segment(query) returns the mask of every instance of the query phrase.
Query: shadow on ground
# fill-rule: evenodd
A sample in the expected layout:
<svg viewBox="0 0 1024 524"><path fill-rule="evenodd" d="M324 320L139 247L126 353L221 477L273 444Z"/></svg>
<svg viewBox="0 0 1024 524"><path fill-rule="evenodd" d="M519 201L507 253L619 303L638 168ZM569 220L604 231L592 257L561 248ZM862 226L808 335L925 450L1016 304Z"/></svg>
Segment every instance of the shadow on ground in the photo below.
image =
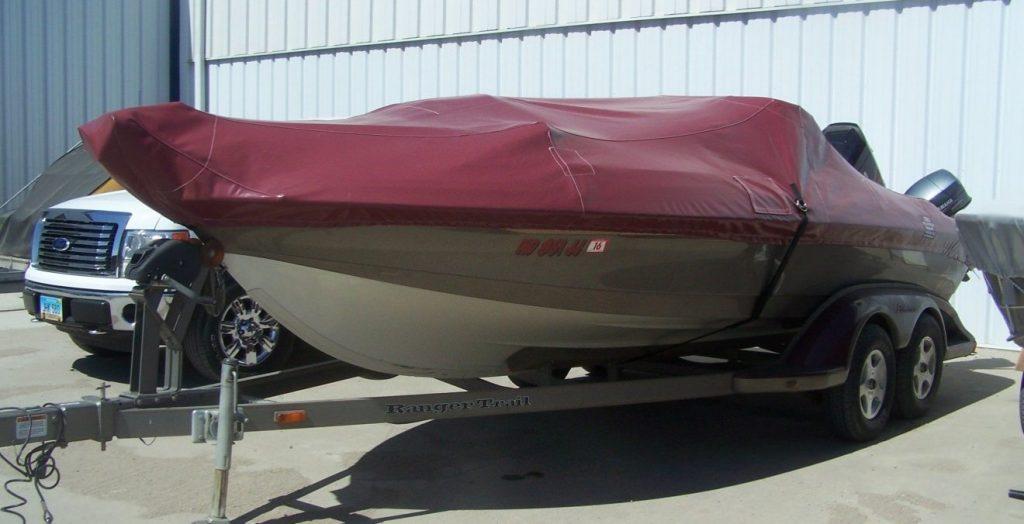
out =
<svg viewBox="0 0 1024 524"><path fill-rule="evenodd" d="M118 384L127 384L129 380L131 358L129 353L110 356L85 355L72 362L72 369L91 377L106 382ZM186 364L183 379L183 387L195 387L207 384L211 382L200 375Z"/></svg>
<svg viewBox="0 0 1024 524"><path fill-rule="evenodd" d="M23 280L19 279L14 281L0 281L0 294L7 293L20 293L24 288L24 284Z"/></svg>
<svg viewBox="0 0 1024 524"><path fill-rule="evenodd" d="M828 431L821 406L809 396L783 395L753 396L535 414L429 422L399 434L369 451L354 466L254 509L236 519L240 522L252 521L279 507L287 507L298 512L271 522L303 522L322 518L348 522L377 522L358 513L371 508L409 509L408 513L379 520L388 520L451 510L567 507L653 499L702 492L753 481L823 462L874 444L853 444L836 439ZM1012 363L1003 358L982 358L946 363L942 393L929 416L919 421L893 421L884 441L973 404L1013 385L1013 380L978 371L1012 367ZM346 479L348 485L333 492L339 504L321 508L299 499Z"/></svg>
<svg viewBox="0 0 1024 524"><path fill-rule="evenodd" d="M72 364L73 369L90 377L106 382L118 384L127 384L129 380L131 358L129 353L119 354L111 356L97 356L83 353L82 357L76 359ZM330 360L324 354L306 345L296 348L288 362L289 366L300 366ZM186 363L183 379L183 387L195 387L208 384L212 382L199 374Z"/></svg>

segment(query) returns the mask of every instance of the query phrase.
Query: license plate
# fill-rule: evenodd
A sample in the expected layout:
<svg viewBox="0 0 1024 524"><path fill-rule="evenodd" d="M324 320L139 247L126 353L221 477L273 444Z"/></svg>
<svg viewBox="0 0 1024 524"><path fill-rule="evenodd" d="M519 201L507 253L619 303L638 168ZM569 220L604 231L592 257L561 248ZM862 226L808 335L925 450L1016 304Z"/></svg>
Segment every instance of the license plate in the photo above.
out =
<svg viewBox="0 0 1024 524"><path fill-rule="evenodd" d="M53 297L40 295L39 300L39 308L41 319L59 322L63 322L64 318L62 304L62 299L58 297Z"/></svg>

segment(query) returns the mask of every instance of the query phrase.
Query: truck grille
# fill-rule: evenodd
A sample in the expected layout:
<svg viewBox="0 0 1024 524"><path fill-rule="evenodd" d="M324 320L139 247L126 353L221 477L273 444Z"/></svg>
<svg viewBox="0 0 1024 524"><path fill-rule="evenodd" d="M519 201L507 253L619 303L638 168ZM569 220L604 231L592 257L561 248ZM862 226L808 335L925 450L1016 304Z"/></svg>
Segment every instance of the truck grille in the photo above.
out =
<svg viewBox="0 0 1024 524"><path fill-rule="evenodd" d="M48 219L43 223L38 250L38 264L40 268L61 272L86 274L107 275L115 273L116 265L112 259L112 250L118 227L117 223Z"/></svg>

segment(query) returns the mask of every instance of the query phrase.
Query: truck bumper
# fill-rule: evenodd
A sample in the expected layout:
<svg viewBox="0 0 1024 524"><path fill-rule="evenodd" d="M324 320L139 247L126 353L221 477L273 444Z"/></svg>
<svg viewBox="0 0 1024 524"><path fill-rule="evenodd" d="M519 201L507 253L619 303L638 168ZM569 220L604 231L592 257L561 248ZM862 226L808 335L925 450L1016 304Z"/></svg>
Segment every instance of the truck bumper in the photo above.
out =
<svg viewBox="0 0 1024 524"><path fill-rule="evenodd" d="M136 306L129 296L128 292L88 290L54 286L26 280L23 295L24 306L28 313L41 320L39 312L39 295L61 298L65 318L64 322L46 321L66 331L75 331L87 334L103 334L111 331L130 332L134 327L136 312ZM158 312L165 314L170 301L170 295L166 295Z"/></svg>

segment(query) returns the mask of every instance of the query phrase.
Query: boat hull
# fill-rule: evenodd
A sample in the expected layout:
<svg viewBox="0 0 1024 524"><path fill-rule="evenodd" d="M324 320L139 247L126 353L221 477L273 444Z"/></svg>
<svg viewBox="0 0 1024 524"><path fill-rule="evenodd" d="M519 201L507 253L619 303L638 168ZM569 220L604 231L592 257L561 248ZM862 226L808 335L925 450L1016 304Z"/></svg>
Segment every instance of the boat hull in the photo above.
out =
<svg viewBox="0 0 1024 524"><path fill-rule="evenodd" d="M497 230L396 226L339 228L221 228L205 231L225 244L225 264L234 278L295 334L331 356L378 372L439 377L493 376L550 365L592 364L629 358L659 346L671 346L747 318L766 282L770 279L786 246L671 236L589 232ZM732 341L758 342L786 338L827 297L846 286L869 282L898 282L916 285L943 298L949 298L964 274L964 264L952 257L932 252L813 244L799 246L775 294L759 320L708 339L725 347Z"/></svg>

